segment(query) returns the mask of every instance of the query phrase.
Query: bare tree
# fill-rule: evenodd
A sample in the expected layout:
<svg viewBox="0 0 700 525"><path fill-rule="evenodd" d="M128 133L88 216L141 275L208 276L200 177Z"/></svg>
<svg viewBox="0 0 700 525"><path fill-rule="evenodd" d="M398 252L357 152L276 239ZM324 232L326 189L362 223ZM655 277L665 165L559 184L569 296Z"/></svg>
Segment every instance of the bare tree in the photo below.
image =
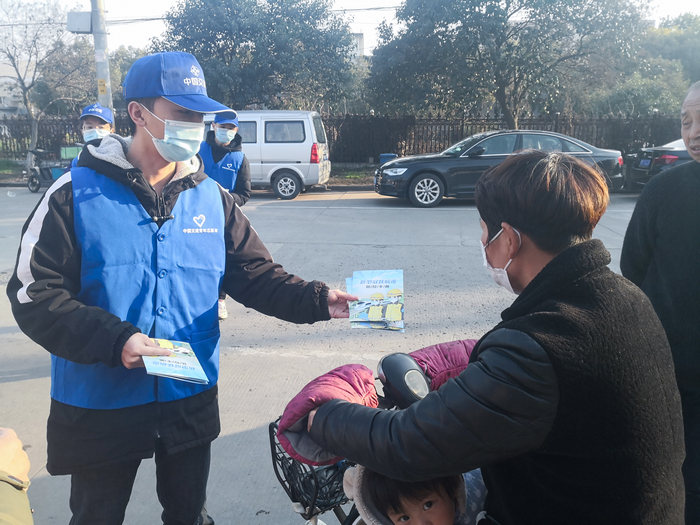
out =
<svg viewBox="0 0 700 525"><path fill-rule="evenodd" d="M30 125L31 133L29 149L35 149L38 141L38 123L50 107L60 101L76 101L85 99L93 85L94 69L86 62L85 53L75 52L75 45L68 42L74 38L64 30L66 14L57 0L30 1L22 0L0 0L0 60L10 66L13 74L3 78L9 78L21 92ZM33 154L27 153L27 166L31 166L34 159Z"/></svg>

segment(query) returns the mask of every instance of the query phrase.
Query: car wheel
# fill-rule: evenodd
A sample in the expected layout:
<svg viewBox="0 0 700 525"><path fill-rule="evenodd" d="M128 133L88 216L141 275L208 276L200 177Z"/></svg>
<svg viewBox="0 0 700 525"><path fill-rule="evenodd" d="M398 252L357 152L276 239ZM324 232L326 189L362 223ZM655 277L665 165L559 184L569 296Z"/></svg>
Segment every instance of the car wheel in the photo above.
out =
<svg viewBox="0 0 700 525"><path fill-rule="evenodd" d="M273 191L280 199L287 200L294 199L301 192L301 182L298 176L294 174L285 172L277 176L273 185Z"/></svg>
<svg viewBox="0 0 700 525"><path fill-rule="evenodd" d="M41 184L40 180L35 175L31 175L28 181L27 186L30 191L30 192L35 193L39 191Z"/></svg>
<svg viewBox="0 0 700 525"><path fill-rule="evenodd" d="M433 207L438 205L444 197L444 184L437 176L429 174L418 175L410 184L408 195L410 200L415 206L422 207Z"/></svg>

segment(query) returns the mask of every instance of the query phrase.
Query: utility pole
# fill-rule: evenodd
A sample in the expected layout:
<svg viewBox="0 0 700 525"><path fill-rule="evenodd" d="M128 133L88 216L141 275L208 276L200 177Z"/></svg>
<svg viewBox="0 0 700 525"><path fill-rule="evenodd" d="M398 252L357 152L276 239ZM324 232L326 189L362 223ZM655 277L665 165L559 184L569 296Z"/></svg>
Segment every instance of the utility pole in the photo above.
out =
<svg viewBox="0 0 700 525"><path fill-rule="evenodd" d="M104 107L108 107L113 110L112 94L109 65L106 24L104 10L104 0L91 0L91 12L67 12L67 31L77 34L93 34L94 40L97 82L98 86L98 102Z"/></svg>
<svg viewBox="0 0 700 525"><path fill-rule="evenodd" d="M104 7L104 0L91 0L92 16L92 32L94 40L97 79L98 89L98 102L103 106L113 109L113 105L108 53L107 34Z"/></svg>

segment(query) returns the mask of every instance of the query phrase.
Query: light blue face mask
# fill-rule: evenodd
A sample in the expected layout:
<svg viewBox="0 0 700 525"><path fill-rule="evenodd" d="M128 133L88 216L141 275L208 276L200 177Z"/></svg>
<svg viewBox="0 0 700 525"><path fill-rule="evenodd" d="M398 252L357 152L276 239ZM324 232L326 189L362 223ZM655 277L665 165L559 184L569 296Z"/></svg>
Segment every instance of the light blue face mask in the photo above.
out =
<svg viewBox="0 0 700 525"><path fill-rule="evenodd" d="M93 128L95 129L90 129L82 131L83 138L86 143L96 139L102 139L110 134L110 130L103 129L99 128Z"/></svg>
<svg viewBox="0 0 700 525"><path fill-rule="evenodd" d="M215 136L217 141L222 144L227 144L233 141L238 131L217 127L215 131Z"/></svg>
<svg viewBox="0 0 700 525"><path fill-rule="evenodd" d="M180 162L189 160L197 154L204 136L205 127L203 123L198 123L170 120L163 120L146 108L142 106L157 119L165 124L164 131L164 139L156 139L147 128L144 127L151 137L158 153L168 162Z"/></svg>

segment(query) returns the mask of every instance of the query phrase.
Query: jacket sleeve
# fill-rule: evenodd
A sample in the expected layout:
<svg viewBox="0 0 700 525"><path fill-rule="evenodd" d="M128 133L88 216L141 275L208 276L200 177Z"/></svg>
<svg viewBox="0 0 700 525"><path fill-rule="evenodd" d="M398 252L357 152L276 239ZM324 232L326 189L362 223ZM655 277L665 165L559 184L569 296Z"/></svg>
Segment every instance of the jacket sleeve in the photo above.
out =
<svg viewBox="0 0 700 525"><path fill-rule="evenodd" d="M480 354L461 374L407 409L399 411L386 411L335 400L323 405L314 416L310 437L322 448L390 477L411 482L466 472L483 465L519 455L540 448L550 432L557 412L559 392L556 374L546 353L538 343L522 332L500 328L489 334L481 341Z"/></svg>
<svg viewBox="0 0 700 525"><path fill-rule="evenodd" d="M668 183L668 179L665 174L655 177L646 184L639 197L626 231L621 252L620 267L622 275L641 288L654 255L656 240L659 235L659 228L663 221L663 208L673 201L669 190L675 189L675 185Z"/></svg>
<svg viewBox="0 0 700 525"><path fill-rule="evenodd" d="M270 254L230 194L222 188L221 192L226 216L226 258L225 273L222 289L235 300L262 313L287 321L299 324L310 323L331 318L328 306L328 288L324 283L317 281L305 281L299 277L287 273L281 265L274 263Z"/></svg>
<svg viewBox="0 0 700 525"><path fill-rule="evenodd" d="M26 490L30 482L24 482L11 476L4 471L0 471L0 524L9 525L33 525L33 517Z"/></svg>
<svg viewBox="0 0 700 525"><path fill-rule="evenodd" d="M140 330L103 309L86 305L77 299L81 284L81 255L74 232L72 190L70 175L66 174L49 188L23 227L15 270L7 286L7 293L15 319L22 331L37 343L55 355L80 364L90 364L101 362L109 366L121 366L121 349L127 339Z"/></svg>
<svg viewBox="0 0 700 525"><path fill-rule="evenodd" d="M251 181L250 168L248 159L244 155L242 163L237 174L235 186L231 192L234 202L239 206L243 206L250 199L251 193Z"/></svg>

